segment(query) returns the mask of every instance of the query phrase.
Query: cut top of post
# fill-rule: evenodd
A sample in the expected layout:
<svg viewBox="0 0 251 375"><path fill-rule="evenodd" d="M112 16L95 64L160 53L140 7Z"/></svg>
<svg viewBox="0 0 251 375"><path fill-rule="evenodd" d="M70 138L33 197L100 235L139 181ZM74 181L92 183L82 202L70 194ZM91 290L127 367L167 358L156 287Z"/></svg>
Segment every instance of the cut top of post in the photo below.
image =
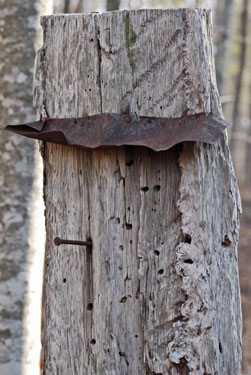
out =
<svg viewBox="0 0 251 375"><path fill-rule="evenodd" d="M42 17L42 26L44 30L44 43L37 56L34 84L34 104L38 113L45 117L62 118L83 117L103 113L119 113L140 116L166 117L170 118L199 113L212 113L219 116L219 98L216 86L212 47L211 11L201 9L149 9L147 10L108 12L103 14L77 14L48 16Z"/></svg>

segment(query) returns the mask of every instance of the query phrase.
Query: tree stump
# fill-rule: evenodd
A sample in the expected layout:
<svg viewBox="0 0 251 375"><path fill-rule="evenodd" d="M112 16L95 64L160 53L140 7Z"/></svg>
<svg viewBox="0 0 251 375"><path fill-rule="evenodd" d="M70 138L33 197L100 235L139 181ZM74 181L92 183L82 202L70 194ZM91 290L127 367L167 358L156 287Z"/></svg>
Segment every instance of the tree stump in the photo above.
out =
<svg viewBox="0 0 251 375"><path fill-rule="evenodd" d="M44 374L76 375L107 374L149 375L202 374L241 374L241 318L237 255L240 202L226 137L213 146L195 142L182 143L164 152L155 152L142 147L123 147L92 151L47 143L43 149L47 237L44 284L43 356L45 361ZM203 112L211 112L222 116L215 79L212 45L211 11L196 9L168 9L112 12L86 15L60 15L43 17L44 45L38 53L34 88L36 113L45 117L79 117L109 112L135 114L141 116L174 117ZM92 253L81 246L55 246L53 240L56 236L78 240L93 239Z"/></svg>

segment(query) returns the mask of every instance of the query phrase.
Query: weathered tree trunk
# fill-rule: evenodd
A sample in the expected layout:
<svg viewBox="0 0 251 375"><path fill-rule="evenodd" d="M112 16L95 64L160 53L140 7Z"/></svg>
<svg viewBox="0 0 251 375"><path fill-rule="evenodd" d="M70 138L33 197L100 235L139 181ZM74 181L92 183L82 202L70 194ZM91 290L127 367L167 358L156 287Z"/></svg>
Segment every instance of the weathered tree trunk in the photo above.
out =
<svg viewBox="0 0 251 375"><path fill-rule="evenodd" d="M38 275L42 278L43 249L41 245L44 237L43 226L36 221L40 216L43 220L43 206L41 196L42 185L38 183L39 174L42 170L38 152L34 141L21 138L15 135L1 132L0 137L0 178L1 182L0 199L0 251L1 255L0 272L0 375L19 375L23 372L28 375L38 374L39 370L38 365L40 348L38 341L40 332L39 328L40 312L39 306L41 298L41 282ZM35 49L41 47L42 35L39 23L39 16L50 10L51 0L1 0L0 5L0 108L1 128L7 124L35 120L34 112L32 108L32 84Z"/></svg>
<svg viewBox="0 0 251 375"><path fill-rule="evenodd" d="M239 194L225 137L214 146L190 142L178 145L167 151L156 153L144 148L134 147L89 151L47 143L44 150L45 179L44 184L47 236L45 268L43 344L46 375L123 374L145 375L156 374L241 374L241 317L237 257L237 246L239 226ZM101 14L45 17L41 19L45 37L44 45L37 56L35 88L35 104L38 115L54 117L78 117L108 112L126 113L149 116L173 117L202 112L211 112L222 115L215 80L212 48L210 11L186 9L173 10L155 10L127 11ZM71 246L55 247L53 240L56 236L78 240L93 239L92 253L81 247Z"/></svg>

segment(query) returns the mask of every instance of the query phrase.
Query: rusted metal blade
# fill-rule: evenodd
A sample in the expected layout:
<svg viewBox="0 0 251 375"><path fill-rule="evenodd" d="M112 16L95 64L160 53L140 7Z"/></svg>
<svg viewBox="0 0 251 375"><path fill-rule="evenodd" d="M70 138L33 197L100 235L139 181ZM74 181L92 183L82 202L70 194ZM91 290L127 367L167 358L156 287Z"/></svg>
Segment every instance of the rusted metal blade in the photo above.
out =
<svg viewBox="0 0 251 375"><path fill-rule="evenodd" d="M31 123L16 125L9 125L4 128L9 131L32 138L44 141L90 149L102 148L111 146L134 145L147 147L156 151L166 150L179 143L185 141L197 141L212 144L221 136L228 125L225 121L212 114L207 114L203 113L177 118L136 117L122 114L105 113L84 118L74 118L56 119L50 118Z"/></svg>

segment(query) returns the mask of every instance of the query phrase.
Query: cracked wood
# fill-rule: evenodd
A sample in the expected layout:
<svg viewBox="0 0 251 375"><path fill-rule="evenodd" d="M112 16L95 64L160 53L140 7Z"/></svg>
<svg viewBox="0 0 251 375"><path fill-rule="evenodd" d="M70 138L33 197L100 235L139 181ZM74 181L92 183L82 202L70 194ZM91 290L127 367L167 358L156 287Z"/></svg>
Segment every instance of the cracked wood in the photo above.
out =
<svg viewBox="0 0 251 375"><path fill-rule="evenodd" d="M44 183L47 236L44 285L43 355L45 360L44 375L61 374L83 375L102 374L120 375L241 374L241 319L237 256L240 205L238 190L225 137L214 145L188 142L158 153L139 147L124 147L113 149L88 151L46 143L44 153L45 178ZM211 19L209 11L194 9L174 10L146 10L85 15L59 15L41 18L45 36L43 48L38 52L34 86L35 104L38 115L53 117L80 117L110 112L142 116L175 117L204 112L222 116L216 84L213 60ZM71 246L56 248L53 242L55 236L77 240L92 238L92 252Z"/></svg>

